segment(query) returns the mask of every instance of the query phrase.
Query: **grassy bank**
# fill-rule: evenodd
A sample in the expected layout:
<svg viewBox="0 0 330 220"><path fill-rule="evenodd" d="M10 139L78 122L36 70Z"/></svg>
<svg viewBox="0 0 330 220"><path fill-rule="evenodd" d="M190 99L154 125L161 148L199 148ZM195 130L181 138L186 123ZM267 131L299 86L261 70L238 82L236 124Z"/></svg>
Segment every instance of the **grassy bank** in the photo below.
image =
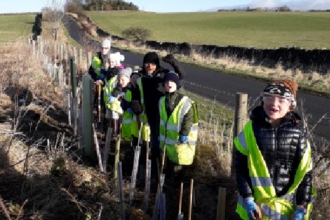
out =
<svg viewBox="0 0 330 220"><path fill-rule="evenodd" d="M2 14L1 16L0 14L0 30L1 34L0 37L0 43L11 42L15 42L18 38L23 37L27 37L32 34L32 29L36 14L14 14L6 15Z"/></svg>
<svg viewBox="0 0 330 220"><path fill-rule="evenodd" d="M100 27L113 35L117 35L121 36L123 30L130 27L142 27L148 29L152 32L151 40L163 42L187 42L197 44L224 45L222 46L232 45L248 47L273 48L287 46L294 46L312 49L317 48L330 48L330 42L327 40L330 33L330 13L292 12L228 12L196 13L162 13L128 12L88 12L87 15Z"/></svg>

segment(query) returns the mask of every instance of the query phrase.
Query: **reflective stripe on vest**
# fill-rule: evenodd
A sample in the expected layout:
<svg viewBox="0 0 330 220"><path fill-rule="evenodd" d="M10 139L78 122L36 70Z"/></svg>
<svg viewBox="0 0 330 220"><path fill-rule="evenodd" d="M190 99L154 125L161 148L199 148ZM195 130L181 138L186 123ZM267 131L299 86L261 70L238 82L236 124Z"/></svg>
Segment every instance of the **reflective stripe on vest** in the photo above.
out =
<svg viewBox="0 0 330 220"><path fill-rule="evenodd" d="M178 161L178 157L176 147L178 143L179 135L181 128L183 119L194 103L193 101L186 96L183 97L175 108L169 118L166 111L165 100L164 95L159 101L160 120L159 135L160 147L162 148L166 147L166 151L168 156L171 161L177 164L180 164L180 161ZM198 126L197 122L192 124L188 137L188 141L189 145L192 149L194 155L197 140ZM198 114L197 113L194 108L194 114Z"/></svg>
<svg viewBox="0 0 330 220"><path fill-rule="evenodd" d="M298 167L293 184L290 187L286 195L279 197L276 196L276 192L271 180L267 166L257 145L253 131L252 124L250 120L245 126L242 132L234 139L235 146L238 151L247 156L249 172L252 186L253 196L257 204L260 205L264 218L262 219L283 220L288 220L294 211L295 195L296 190L307 172L311 171L311 149L308 141L306 150ZM248 219L245 207L244 209L243 198L238 198L238 205L236 210L242 219ZM310 215L312 205L308 205L308 213L305 218ZM317 195L314 192L313 195Z"/></svg>
<svg viewBox="0 0 330 220"><path fill-rule="evenodd" d="M123 114L123 111L121 107L120 102L117 97L113 103L109 103L108 100L111 95L111 94L116 86L117 86L118 80L117 74L116 76L112 77L111 79L107 81L103 89L104 91L104 96L103 94L104 101L106 108L107 108L120 114Z"/></svg>

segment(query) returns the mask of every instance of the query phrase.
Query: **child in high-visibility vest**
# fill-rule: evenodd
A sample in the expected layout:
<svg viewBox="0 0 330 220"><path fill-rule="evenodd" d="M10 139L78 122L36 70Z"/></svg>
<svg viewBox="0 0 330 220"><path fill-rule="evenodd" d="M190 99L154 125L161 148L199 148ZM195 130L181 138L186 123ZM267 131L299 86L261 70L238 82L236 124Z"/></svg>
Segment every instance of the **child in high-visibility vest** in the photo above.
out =
<svg viewBox="0 0 330 220"><path fill-rule="evenodd" d="M128 67L129 68L120 69L117 76L112 78L112 85L114 85L110 91L110 93L108 96L108 101L109 107L111 111L111 126L113 129L113 136L118 136L119 132L119 128L120 118L123 114L124 112L121 106L121 103L125 95L127 88L127 87L130 83L130 77L132 73L132 69Z"/></svg>
<svg viewBox="0 0 330 220"><path fill-rule="evenodd" d="M180 89L181 85L179 76L174 72L168 72L163 79L163 83L165 90L165 95L159 101L160 122L159 133L160 148L167 154L166 175L166 179L168 183L174 180L174 178L180 174L182 169L182 165L188 165L192 164L194 158L197 139L198 125L198 117L196 103L186 96L180 93Z"/></svg>
<svg viewBox="0 0 330 220"><path fill-rule="evenodd" d="M312 184L312 171L311 150L310 145L306 137L306 132L299 115L294 110L296 106L296 101L297 85L294 81L284 79L282 80L275 80L266 86L261 95L261 104L252 110L250 117L250 121L246 124L243 130L235 139L235 164L236 180L239 193L239 198L236 211L242 219L248 220L255 219L285 219L304 220L308 219L311 209L311 203L314 190Z"/></svg>

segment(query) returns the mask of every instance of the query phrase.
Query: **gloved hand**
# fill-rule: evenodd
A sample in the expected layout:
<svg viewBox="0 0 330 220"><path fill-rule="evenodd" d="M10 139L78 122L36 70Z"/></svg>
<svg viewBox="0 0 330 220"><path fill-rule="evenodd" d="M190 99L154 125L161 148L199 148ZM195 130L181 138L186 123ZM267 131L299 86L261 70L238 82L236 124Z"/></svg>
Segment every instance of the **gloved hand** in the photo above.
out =
<svg viewBox="0 0 330 220"><path fill-rule="evenodd" d="M179 137L179 141L182 143L187 143L188 141L188 136L180 135Z"/></svg>
<svg viewBox="0 0 330 220"><path fill-rule="evenodd" d="M143 110L140 104L137 100L134 100L130 103L133 103L131 104L133 111L137 114L141 114Z"/></svg>
<svg viewBox="0 0 330 220"><path fill-rule="evenodd" d="M163 61L170 64L171 65L173 65L176 61L175 57L171 54L166 55L164 58L163 56Z"/></svg>
<svg viewBox="0 0 330 220"><path fill-rule="evenodd" d="M108 101L111 105L115 100L115 97L113 96L109 96Z"/></svg>
<svg viewBox="0 0 330 220"><path fill-rule="evenodd" d="M303 220L305 215L307 211L303 208L301 207L297 207L293 215L293 216L292 220Z"/></svg>
<svg viewBox="0 0 330 220"><path fill-rule="evenodd" d="M99 75L98 75L97 79L99 80L103 80L105 77L106 76L102 73Z"/></svg>
<svg viewBox="0 0 330 220"><path fill-rule="evenodd" d="M248 214L249 219L251 220L255 219L254 216L254 212L258 213L258 210L257 205L254 201L254 198L253 197L249 197L247 198L246 198L244 202L245 204L246 209Z"/></svg>
<svg viewBox="0 0 330 220"><path fill-rule="evenodd" d="M128 108L127 110L130 114L134 114L133 110L131 109L133 108Z"/></svg>

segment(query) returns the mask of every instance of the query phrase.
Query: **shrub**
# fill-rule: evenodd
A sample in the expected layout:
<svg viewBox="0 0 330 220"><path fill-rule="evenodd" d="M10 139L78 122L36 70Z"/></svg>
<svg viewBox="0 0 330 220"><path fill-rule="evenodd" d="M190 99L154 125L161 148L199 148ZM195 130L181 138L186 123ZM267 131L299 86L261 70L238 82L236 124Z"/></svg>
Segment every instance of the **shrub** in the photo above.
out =
<svg viewBox="0 0 330 220"><path fill-rule="evenodd" d="M74 13L80 16L81 16L85 15L82 5L78 4L74 2L69 2L65 4L65 12L69 12Z"/></svg>
<svg viewBox="0 0 330 220"><path fill-rule="evenodd" d="M146 41L151 35L151 31L147 29L143 28L135 27L131 27L126 29L122 32L123 37L129 40L136 41Z"/></svg>

